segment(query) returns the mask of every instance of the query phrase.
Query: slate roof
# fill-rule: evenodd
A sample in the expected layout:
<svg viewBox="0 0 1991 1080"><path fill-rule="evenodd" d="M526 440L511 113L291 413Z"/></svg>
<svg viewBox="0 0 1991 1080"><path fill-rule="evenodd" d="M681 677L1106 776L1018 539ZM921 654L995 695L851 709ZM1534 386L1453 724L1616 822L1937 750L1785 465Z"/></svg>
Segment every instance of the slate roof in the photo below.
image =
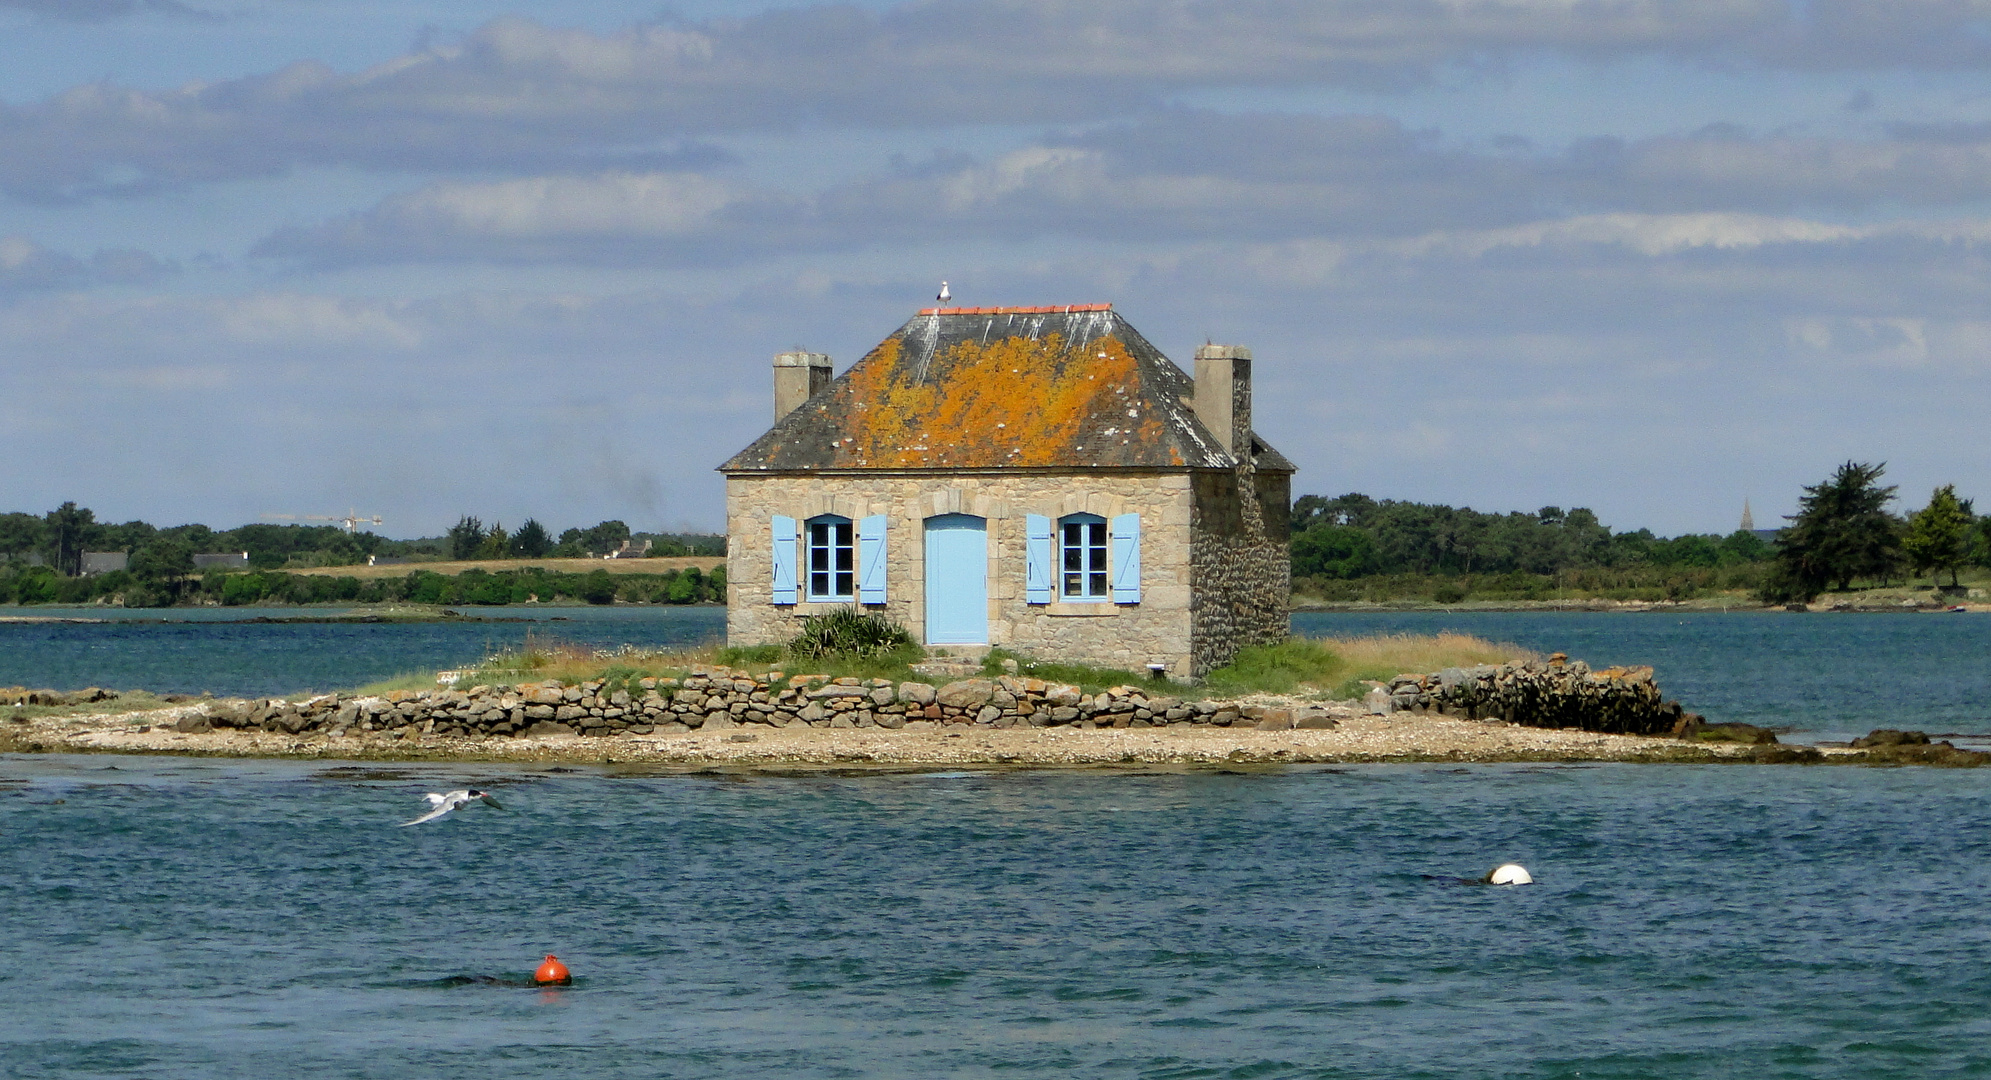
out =
<svg viewBox="0 0 1991 1080"><path fill-rule="evenodd" d="M940 308L923 310L820 392L719 468L724 473L897 470L1126 468L1145 469L1233 468L1234 460L1192 413L1193 380L1107 305L1024 308ZM1255 465L1263 471L1293 472L1290 461L1254 437Z"/></svg>

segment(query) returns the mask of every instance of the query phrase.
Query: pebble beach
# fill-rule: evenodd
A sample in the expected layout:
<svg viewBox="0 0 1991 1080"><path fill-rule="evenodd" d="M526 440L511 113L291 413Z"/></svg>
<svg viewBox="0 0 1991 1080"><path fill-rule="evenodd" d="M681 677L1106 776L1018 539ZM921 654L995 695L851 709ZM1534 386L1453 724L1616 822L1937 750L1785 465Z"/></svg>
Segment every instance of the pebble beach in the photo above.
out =
<svg viewBox="0 0 1991 1080"><path fill-rule="evenodd" d="M1687 761L1751 760L1752 747L1726 744L1693 745L1670 739L1534 728L1505 723L1416 714L1371 715L1355 703L1306 704L1333 717L1335 728L1264 731L1183 724L1139 728L1021 727L1000 729L910 725L901 729L793 727L592 737L561 735L484 738L429 734L397 738L377 731L303 735L234 729L188 732L173 729L179 718L213 707L205 703L128 713L54 715L7 722L0 734L0 749L18 751L176 754L201 756L396 760L534 761L764 769L979 766L1038 767L1210 766L1411 761ZM1295 706L1290 700L1267 696L1248 702L1270 708Z"/></svg>

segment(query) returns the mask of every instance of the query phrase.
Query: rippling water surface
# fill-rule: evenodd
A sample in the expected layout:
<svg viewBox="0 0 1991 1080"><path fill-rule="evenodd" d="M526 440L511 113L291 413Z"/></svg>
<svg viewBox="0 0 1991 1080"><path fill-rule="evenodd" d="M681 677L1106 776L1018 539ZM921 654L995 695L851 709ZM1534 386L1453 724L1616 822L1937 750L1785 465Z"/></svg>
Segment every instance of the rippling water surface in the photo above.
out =
<svg viewBox="0 0 1991 1080"><path fill-rule="evenodd" d="M1296 632L1315 636L1458 631L1518 644L1545 654L1560 651L1598 666L1652 665L1663 692L1713 720L1746 722L1798 732L1797 742L1849 738L1881 726L1978 735L1991 734L1991 617L1977 614L1835 613L1695 613L1420 612L1414 613L1299 613L1292 618ZM1991 742L1966 740L1974 748L1991 748Z"/></svg>
<svg viewBox="0 0 1991 1080"><path fill-rule="evenodd" d="M0 1076L25 1077L511 1076L614 1077L1848 1077L1978 1075L1991 1068L1991 772L1743 767L1392 766L1146 775L1030 771L785 777L645 775L583 770L376 770L313 764L42 756L0 759L0 914L9 935L0 993ZM505 803L403 830L423 790L489 785ZM549 951L573 967L576 985L548 991L465 980L522 977ZM1533 868L1538 885L1501 889L1424 878L1475 875L1508 858Z"/></svg>
<svg viewBox="0 0 1991 1080"><path fill-rule="evenodd" d="M535 638L596 648L689 646L724 638L725 611L716 607L545 607L468 608L465 621L393 623L254 621L260 619L321 619L341 612L324 608L67 609L35 607L3 609L15 617L89 619L85 622L0 622L0 684L69 689L93 686L246 696L345 689L408 673L461 667Z"/></svg>

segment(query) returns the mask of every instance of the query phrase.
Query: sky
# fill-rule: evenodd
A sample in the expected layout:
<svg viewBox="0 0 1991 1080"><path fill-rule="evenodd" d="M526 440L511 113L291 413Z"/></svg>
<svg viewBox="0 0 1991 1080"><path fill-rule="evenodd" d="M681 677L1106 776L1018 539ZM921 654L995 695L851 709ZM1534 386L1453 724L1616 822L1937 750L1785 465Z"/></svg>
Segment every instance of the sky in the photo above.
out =
<svg viewBox="0 0 1991 1080"><path fill-rule="evenodd" d="M0 0L0 509L39 512L73 499L106 519L233 526L275 515L380 515L385 536L435 535L463 516L560 528L619 517L639 531L723 529L722 463L771 422L771 355L798 347L831 354L841 371L950 285L957 305L1108 303L1179 364L1207 340L1254 349L1255 430L1299 465L1294 492L1464 504L1486 512L1587 505L1614 529L1732 531L1746 498L1766 527L1844 460L1883 462L1909 510L1941 483L1990 499L1991 0L943 0L843 3L395 0Z"/></svg>

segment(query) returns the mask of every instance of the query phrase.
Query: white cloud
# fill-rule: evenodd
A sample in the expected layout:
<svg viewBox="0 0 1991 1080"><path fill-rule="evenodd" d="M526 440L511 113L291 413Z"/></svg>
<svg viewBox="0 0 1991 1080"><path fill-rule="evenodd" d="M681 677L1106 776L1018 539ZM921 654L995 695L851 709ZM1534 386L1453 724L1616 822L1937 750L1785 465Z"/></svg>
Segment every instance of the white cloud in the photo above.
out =
<svg viewBox="0 0 1991 1080"><path fill-rule="evenodd" d="M500 18L455 43L423 48L353 74L304 61L267 74L153 91L98 84L79 86L40 103L0 107L0 186L35 198L71 198L233 177L274 175L299 165L348 164L377 169L646 170L712 156L687 139L813 124L903 128L923 125L1096 122L1149 110L1185 90L1417 84L1441 69L1487 67L1549 53L1588 58L1651 56L1688 62L1869 69L1991 67L1982 2L1911 0L1797 3L1774 0L1516 2L1501 0L1129 0L942 3L923 0L878 13L843 5L797 8L699 24L643 24L604 34ZM1647 166L1706 173L1710 165L1654 159Z"/></svg>
<svg viewBox="0 0 1991 1080"><path fill-rule="evenodd" d="M1849 209L1972 207L1991 194L1991 133L1932 141L1755 139L1729 132L1527 155L1457 150L1381 116L1247 115L1172 109L1133 123L1060 133L980 162L946 155L815 190L777 191L696 171L611 170L498 180L440 180L328 223L289 227L261 243L256 253L320 264L478 260L630 266L701 265L886 244L1050 240L1142 243L1252 243L1278 239L1310 241L1317 256L1339 259L1335 245L1393 237L1415 250L1462 243L1479 251L1559 244L1613 244L1653 254L1684 250L1932 235L1912 225L1846 225L1828 219ZM1972 239L1975 227L1942 226L1953 239Z"/></svg>
<svg viewBox="0 0 1991 1080"><path fill-rule="evenodd" d="M1647 256L1668 255L1699 248L1742 249L1767 245L1833 243L1874 235L1877 231L1824 222L1727 213L1663 215L1635 214L1590 215L1493 230L1430 233L1407 241L1377 246L1409 255L1425 255L1442 250L1474 259L1501 248L1533 248L1602 245L1622 247Z"/></svg>
<svg viewBox="0 0 1991 1080"><path fill-rule="evenodd" d="M808 226L800 211L800 201L698 174L612 172L593 176L551 176L481 183L444 181L386 199L372 209L314 228L288 228L259 244L256 254L324 262L408 261L482 259L618 264L632 262L700 262L728 253L764 252L776 244L797 249L809 246Z"/></svg>

